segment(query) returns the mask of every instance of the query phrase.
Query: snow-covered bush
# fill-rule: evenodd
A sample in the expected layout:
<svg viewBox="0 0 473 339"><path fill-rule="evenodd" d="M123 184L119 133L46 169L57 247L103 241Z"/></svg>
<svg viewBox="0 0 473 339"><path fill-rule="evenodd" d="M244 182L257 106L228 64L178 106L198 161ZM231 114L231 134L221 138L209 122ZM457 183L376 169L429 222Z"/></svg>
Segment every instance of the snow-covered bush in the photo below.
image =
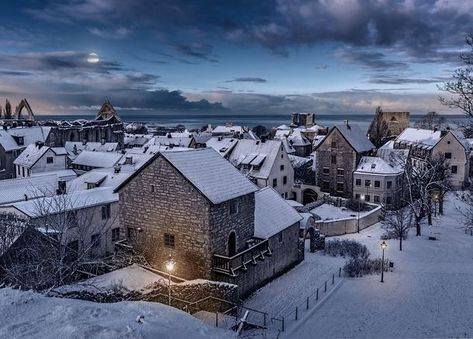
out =
<svg viewBox="0 0 473 339"><path fill-rule="evenodd" d="M377 273L381 271L382 261L381 259L357 258L350 258L345 264L343 268L344 274L349 277L360 277L364 275L369 274ZM389 261L385 259L384 266L384 271L388 271L389 265Z"/></svg>
<svg viewBox="0 0 473 339"><path fill-rule="evenodd" d="M353 240L334 240L325 242L325 254L333 256L338 256L354 258L361 258L365 259L369 257L369 252L366 246L360 243Z"/></svg>

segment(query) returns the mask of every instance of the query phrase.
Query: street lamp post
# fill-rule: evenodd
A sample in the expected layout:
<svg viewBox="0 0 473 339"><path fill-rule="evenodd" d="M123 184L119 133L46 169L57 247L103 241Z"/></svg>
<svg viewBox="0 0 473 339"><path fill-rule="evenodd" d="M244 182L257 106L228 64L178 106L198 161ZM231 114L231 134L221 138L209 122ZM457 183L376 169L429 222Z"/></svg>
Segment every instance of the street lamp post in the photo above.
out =
<svg viewBox="0 0 473 339"><path fill-rule="evenodd" d="M175 265L175 262L170 255L168 260L167 260L165 264L167 272L168 272L168 305L171 305L171 273L174 269Z"/></svg>
<svg viewBox="0 0 473 339"><path fill-rule="evenodd" d="M358 205L357 222L357 233L361 232L360 231L359 219L360 217L361 201L362 200L364 200L364 196L362 195L360 195L360 199L358 199Z"/></svg>
<svg viewBox="0 0 473 339"><path fill-rule="evenodd" d="M387 246L386 242L384 240L381 244L382 252L382 257L381 274L381 282L384 282L384 253Z"/></svg>

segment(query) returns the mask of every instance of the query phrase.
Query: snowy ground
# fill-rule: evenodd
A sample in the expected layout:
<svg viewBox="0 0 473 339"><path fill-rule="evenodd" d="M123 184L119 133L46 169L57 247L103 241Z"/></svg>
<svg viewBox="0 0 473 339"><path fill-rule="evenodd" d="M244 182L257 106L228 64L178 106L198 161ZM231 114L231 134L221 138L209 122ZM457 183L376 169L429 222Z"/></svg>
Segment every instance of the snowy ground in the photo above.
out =
<svg viewBox="0 0 473 339"><path fill-rule="evenodd" d="M422 237L415 237L415 230L411 231L402 252L399 251L397 239L388 241L386 256L395 263L394 272L390 272L385 275L385 282L381 284L379 274L358 279L345 279L337 290L318 308L308 313L298 322L286 331L284 335L289 338L313 338L314 336L328 338L356 337L361 338L473 337L473 249L473 237L464 233L461 222L461 216L453 207L460 204L452 198L446 204L444 217L437 219L433 230L438 240L434 241L428 240L428 228L424 226ZM379 237L382 232L379 223L357 234L344 236L338 238L352 238L366 244L373 256L380 256Z"/></svg>
<svg viewBox="0 0 473 339"><path fill-rule="evenodd" d="M2 321L0 323L0 338L111 338L226 338L233 337L235 333L209 326L188 314L162 304L142 302L125 302L101 304L87 301L46 297L32 292L26 292L5 288L0 290L0 312Z"/></svg>

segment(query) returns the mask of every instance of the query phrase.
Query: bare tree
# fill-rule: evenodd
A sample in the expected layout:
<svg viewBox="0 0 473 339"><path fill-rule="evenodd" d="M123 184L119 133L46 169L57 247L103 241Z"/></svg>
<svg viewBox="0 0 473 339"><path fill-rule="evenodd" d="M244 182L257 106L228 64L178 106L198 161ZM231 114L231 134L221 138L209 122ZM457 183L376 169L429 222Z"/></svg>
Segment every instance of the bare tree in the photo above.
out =
<svg viewBox="0 0 473 339"><path fill-rule="evenodd" d="M440 102L445 105L452 108L458 108L471 118L473 118L473 35L471 34L466 37L466 43L471 51L461 54L460 57L464 64L464 66L455 70L452 76L454 80L446 82L438 89L449 93L453 96L447 97L440 97Z"/></svg>
<svg viewBox="0 0 473 339"><path fill-rule="evenodd" d="M23 256L28 259L23 262L18 262L8 267L7 272L10 280L15 281L20 285L34 289L59 286L71 281L81 272L84 265L97 258L105 252L102 244L107 243L106 239L111 238L111 226L115 223L116 217L110 212L110 205L91 204L86 196L79 194L61 194L63 195L46 196L31 200L29 216L21 216L39 235L40 241L33 240L26 248L20 248ZM30 274L29 269L33 269L35 266L40 274ZM11 221L11 226L15 223Z"/></svg>
<svg viewBox="0 0 473 339"><path fill-rule="evenodd" d="M407 236L410 226L411 228L413 216L412 211L408 206L392 210L385 210L384 214L384 218L381 222L387 232L387 237L389 238L393 237L399 239L399 250L402 251L402 242Z"/></svg>
<svg viewBox="0 0 473 339"><path fill-rule="evenodd" d="M444 125L446 121L445 117L440 116L437 112L429 112L420 119L415 125L416 127L424 129L431 129L429 130L439 129Z"/></svg>
<svg viewBox="0 0 473 339"><path fill-rule="evenodd" d="M463 219L463 223L466 229L468 229L473 228L473 192L471 188L469 190L465 190L457 193L457 196L459 199L464 205L462 206L456 206L456 210L462 215Z"/></svg>
<svg viewBox="0 0 473 339"><path fill-rule="evenodd" d="M376 108L375 116L369 127L368 132L368 136L371 142L378 148L383 145L386 140L388 136L389 131L388 130L388 126L386 122L383 118L381 106Z"/></svg>
<svg viewBox="0 0 473 339"><path fill-rule="evenodd" d="M433 193L439 193L443 197L450 188L448 164L441 158L434 159L428 158L421 160L414 164L412 161L408 161L404 171L404 188L406 192L403 196L404 201L409 206L414 217L416 228L416 236L421 236L420 220L427 214L429 226L432 224L433 198Z"/></svg>

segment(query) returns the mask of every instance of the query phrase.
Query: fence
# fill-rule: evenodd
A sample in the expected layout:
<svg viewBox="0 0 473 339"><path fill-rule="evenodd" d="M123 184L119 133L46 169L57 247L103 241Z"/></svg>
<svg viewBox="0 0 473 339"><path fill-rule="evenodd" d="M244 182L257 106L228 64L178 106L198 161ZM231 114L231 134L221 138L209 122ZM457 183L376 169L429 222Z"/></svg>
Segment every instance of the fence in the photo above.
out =
<svg viewBox="0 0 473 339"><path fill-rule="evenodd" d="M285 332L286 328L301 319L306 314L317 306L336 285L343 279L342 268L339 268L338 271L328 275L326 280L311 294L306 296L299 304L296 304L292 310L284 314L274 315L268 312L264 312L248 308L243 306L239 306L236 313L236 318L242 319L248 310L248 314L245 318L249 328L262 329L266 331L266 335L272 333L276 336L281 332ZM251 336L253 335L250 330L247 335Z"/></svg>

